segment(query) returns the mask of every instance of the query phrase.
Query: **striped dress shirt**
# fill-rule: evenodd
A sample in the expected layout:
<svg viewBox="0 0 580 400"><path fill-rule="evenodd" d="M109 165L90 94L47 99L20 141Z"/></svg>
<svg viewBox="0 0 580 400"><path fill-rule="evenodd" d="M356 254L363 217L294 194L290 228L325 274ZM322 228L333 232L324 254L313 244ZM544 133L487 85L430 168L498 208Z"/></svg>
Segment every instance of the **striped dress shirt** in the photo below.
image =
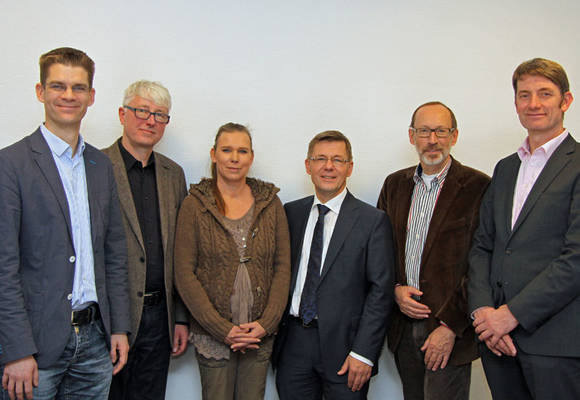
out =
<svg viewBox="0 0 580 400"><path fill-rule="evenodd" d="M430 184L426 184L422 177L422 169L419 163L413 178L415 183L410 206L407 225L407 231L405 251L405 268L407 281L407 285L420 289L420 270L422 253L429 229L430 221L432 217L435 206L451 164L451 157L441 172L430 181Z"/></svg>

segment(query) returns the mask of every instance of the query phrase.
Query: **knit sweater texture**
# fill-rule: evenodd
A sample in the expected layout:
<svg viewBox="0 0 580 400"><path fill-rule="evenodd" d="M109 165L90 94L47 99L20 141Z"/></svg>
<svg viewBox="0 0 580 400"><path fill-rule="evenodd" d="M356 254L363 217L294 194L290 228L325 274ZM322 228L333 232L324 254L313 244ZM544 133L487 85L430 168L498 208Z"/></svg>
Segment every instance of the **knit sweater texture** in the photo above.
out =
<svg viewBox="0 0 580 400"><path fill-rule="evenodd" d="M191 185L189 194L182 203L178 219L175 244L175 285L183 301L193 317L192 332L202 334L208 334L223 342L233 326L231 319L231 304L230 299L240 259L235 241L224 225L223 218L217 208L211 179L203 179L197 184ZM248 232L245 262L251 280L254 299L251 316L266 330L268 335L275 333L287 302L290 279L290 254L289 233L285 213L281 202L277 195L278 189L272 184L248 177L247 181L255 201L254 219Z"/></svg>

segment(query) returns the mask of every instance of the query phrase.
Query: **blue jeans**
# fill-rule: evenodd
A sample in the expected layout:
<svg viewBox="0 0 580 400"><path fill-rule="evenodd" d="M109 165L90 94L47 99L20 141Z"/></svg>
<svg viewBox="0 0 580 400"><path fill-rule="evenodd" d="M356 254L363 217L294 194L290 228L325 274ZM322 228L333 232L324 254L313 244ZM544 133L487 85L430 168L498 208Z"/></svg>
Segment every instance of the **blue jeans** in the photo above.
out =
<svg viewBox="0 0 580 400"><path fill-rule="evenodd" d="M34 389L33 396L35 400L68 399L66 400L85 399L106 400L108 396L113 367L111 361L101 320L99 320L80 326L71 326L71 333L67 344L60 358L51 367L39 369L39 385ZM4 400L9 400L8 394L3 389L0 398Z"/></svg>

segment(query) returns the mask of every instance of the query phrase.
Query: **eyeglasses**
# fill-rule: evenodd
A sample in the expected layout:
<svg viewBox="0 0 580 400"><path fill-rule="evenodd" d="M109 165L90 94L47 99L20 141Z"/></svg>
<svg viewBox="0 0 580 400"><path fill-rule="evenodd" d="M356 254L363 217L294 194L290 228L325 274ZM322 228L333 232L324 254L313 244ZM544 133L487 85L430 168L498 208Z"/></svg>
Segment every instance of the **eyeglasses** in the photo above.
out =
<svg viewBox="0 0 580 400"><path fill-rule="evenodd" d="M316 157L310 157L309 160L315 164L320 165L326 165L329 160L330 160L334 167L338 168L350 162L351 161L347 159L343 159L339 157L334 157L330 159L326 157L322 156L318 156Z"/></svg>
<svg viewBox="0 0 580 400"><path fill-rule="evenodd" d="M135 108L130 106L124 105L123 107L130 110L134 112L136 118L140 119L145 120L149 119L152 114L156 122L164 124L168 123L170 119L170 115L164 113L158 112L152 112L146 109L139 108Z"/></svg>
<svg viewBox="0 0 580 400"><path fill-rule="evenodd" d="M435 133L436 137L442 139L446 138L456 130L456 128L452 128L438 127L433 129L426 127L422 127L418 128L410 127L409 129L415 133L418 137L423 138L429 138L432 132Z"/></svg>

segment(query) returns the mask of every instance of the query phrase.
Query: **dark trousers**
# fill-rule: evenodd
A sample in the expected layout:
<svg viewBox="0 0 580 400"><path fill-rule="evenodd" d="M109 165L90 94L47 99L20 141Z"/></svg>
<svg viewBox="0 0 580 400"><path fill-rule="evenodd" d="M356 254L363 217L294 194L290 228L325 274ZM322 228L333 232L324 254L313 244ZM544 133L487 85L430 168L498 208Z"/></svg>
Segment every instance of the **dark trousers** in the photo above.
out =
<svg viewBox="0 0 580 400"><path fill-rule="evenodd" d="M448 364L445 368L435 371L427 370L424 361L424 353L420 350L429 334L426 328L426 322L417 320L406 324L401 341L395 353L395 361L403 386L404 400L468 400L471 377L471 363L457 366Z"/></svg>
<svg viewBox="0 0 580 400"><path fill-rule="evenodd" d="M149 306L144 305L137 338L130 350L127 364L118 374L113 377L109 400L163 400L165 395L171 348L168 327L168 319L166 302L162 301L157 304Z"/></svg>
<svg viewBox="0 0 580 400"><path fill-rule="evenodd" d="M325 371L322 362L323 356L320 350L319 333L317 327L304 328L297 318L289 318L287 339L281 354L276 377L276 385L280 400L320 400L324 397L329 400L366 399L369 386L368 382L360 391L352 392L348 387L346 381L346 375L342 378L336 375L337 371Z"/></svg>
<svg viewBox="0 0 580 400"><path fill-rule="evenodd" d="M514 400L565 400L580 399L580 358L543 356L526 353L516 344L517 353L515 357L504 356L500 357L495 356L484 344L480 344L480 352L485 373L493 398L497 400L509 399Z"/></svg>

